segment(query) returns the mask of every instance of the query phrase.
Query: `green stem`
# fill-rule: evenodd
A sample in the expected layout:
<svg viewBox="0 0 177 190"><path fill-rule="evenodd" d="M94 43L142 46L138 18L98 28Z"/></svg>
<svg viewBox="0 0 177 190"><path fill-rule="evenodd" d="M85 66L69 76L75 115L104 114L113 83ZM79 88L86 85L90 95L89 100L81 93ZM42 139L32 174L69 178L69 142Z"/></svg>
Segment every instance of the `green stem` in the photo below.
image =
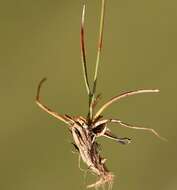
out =
<svg viewBox="0 0 177 190"><path fill-rule="evenodd" d="M100 23L99 31L98 44L97 55L95 69L93 84L93 87L91 96L89 98L89 119L92 120L93 116L93 105L92 107L95 97L97 84L98 74L98 69L100 61L100 56L102 48L103 34L104 23L105 9L105 0L102 0L101 10Z"/></svg>

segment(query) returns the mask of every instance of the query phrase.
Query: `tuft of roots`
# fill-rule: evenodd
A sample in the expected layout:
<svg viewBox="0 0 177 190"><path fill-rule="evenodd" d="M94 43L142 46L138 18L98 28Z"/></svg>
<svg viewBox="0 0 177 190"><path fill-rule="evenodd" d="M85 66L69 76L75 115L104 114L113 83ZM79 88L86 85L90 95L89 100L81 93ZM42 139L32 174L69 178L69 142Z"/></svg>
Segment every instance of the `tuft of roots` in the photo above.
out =
<svg viewBox="0 0 177 190"><path fill-rule="evenodd" d="M99 145L96 141L95 134L92 130L93 128L88 126L85 122L84 119L79 117L80 118L75 118L76 122L75 124L70 127L70 130L72 134L74 142L74 146L78 152L79 154L79 160L82 159L82 160L87 166L89 170L93 174L97 175L99 178L96 182L92 184L87 186L87 188L94 188L105 187L105 185L108 185L108 189L110 190L112 187L114 176L107 168L105 164L106 160L106 159L101 156L100 153L100 149ZM99 125L96 127L100 127Z"/></svg>

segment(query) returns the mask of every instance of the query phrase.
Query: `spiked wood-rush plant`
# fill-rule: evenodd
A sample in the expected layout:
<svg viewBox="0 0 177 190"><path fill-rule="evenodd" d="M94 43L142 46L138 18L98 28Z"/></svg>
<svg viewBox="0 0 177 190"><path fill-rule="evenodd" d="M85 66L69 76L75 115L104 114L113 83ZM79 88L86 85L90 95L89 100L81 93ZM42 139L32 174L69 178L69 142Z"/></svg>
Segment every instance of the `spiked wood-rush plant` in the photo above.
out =
<svg viewBox="0 0 177 190"><path fill-rule="evenodd" d="M81 53L82 62L85 85L88 96L88 112L86 117L78 116L80 117L71 116L67 114L63 115L53 111L41 102L40 95L40 89L46 78L42 79L38 86L36 98L36 102L38 105L40 107L49 114L63 122L67 124L68 128L72 135L73 139L73 144L78 152L79 156L86 165L88 169L91 173L96 174L99 178L96 182L92 184L87 186L88 188L95 187L97 188L106 184L108 184L108 188L111 188L113 181L114 176L107 168L105 164L106 160L100 154L99 144L97 142L97 137L103 136L111 139L123 145L131 143L131 139L126 137L118 137L112 133L108 126L111 123L116 123L120 125L118 126L134 129L144 130L152 132L153 134L162 139L165 139L159 135L154 129L149 128L139 127L133 126L124 122L119 119L104 119L102 115L103 111L111 105L121 99L138 94L147 93L155 93L160 91L157 89L144 89L126 92L121 94L114 97L109 100L95 112L95 108L97 103L99 99L99 95L96 95L96 91L98 75L98 69L100 61L100 57L102 48L103 34L104 19L105 13L105 0L102 0L101 7L101 11L99 32L97 52L97 56L96 60L94 77L92 87L90 85L88 77L85 45L84 34L84 29L85 11L86 7L84 4L83 7L81 25L80 35Z"/></svg>

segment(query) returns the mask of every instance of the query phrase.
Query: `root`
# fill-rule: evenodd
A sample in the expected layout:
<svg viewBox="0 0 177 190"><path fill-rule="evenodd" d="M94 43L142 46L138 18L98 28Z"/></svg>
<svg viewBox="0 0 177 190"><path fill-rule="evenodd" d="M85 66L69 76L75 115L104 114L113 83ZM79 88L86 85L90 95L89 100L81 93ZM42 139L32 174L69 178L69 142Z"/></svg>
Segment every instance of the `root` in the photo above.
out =
<svg viewBox="0 0 177 190"><path fill-rule="evenodd" d="M108 187L108 190L111 190L112 188L112 187L114 176L113 174L109 172L110 173L105 174L102 176L101 176L99 180L92 184L87 186L87 188L93 188L97 189L101 187L103 187L104 188L107 183Z"/></svg>

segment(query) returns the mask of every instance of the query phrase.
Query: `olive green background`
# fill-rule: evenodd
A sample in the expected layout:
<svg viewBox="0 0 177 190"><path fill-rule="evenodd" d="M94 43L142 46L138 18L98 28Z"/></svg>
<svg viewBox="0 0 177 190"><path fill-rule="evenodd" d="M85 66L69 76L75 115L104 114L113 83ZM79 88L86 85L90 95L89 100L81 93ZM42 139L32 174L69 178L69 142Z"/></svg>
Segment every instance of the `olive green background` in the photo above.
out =
<svg viewBox="0 0 177 190"><path fill-rule="evenodd" d="M0 111L0 119L1 123L0 130L0 190L32 190L85 189L86 184L94 182L95 178L88 174L84 180L84 173L78 170L78 155L72 153L71 137L65 125L41 110L35 103L35 95L38 82L44 77L49 78L42 90L43 102L56 111L73 115L87 115L87 97L83 79L80 57L79 36L81 14L83 1L59 0L0 0L0 7ZM113 190L177 190L177 184L177 57L177 2L173 0L107 0L107 2L104 39L104 46L99 71L98 90L103 96L101 103L103 103L111 97L125 91L145 88L150 89L159 88L161 93L139 95L122 100L106 110L104 116L110 118L119 118L128 123L140 126L153 128L169 140L167 142L161 141L148 132L120 128L117 124L109 127L119 136L132 138L132 143L126 146L120 145L108 139L102 138L98 141L102 144L102 153L107 159L108 168L116 175ZM87 4L86 17L86 36L89 77L93 78L97 42L100 7L101 0L97 1L89 0Z"/></svg>

